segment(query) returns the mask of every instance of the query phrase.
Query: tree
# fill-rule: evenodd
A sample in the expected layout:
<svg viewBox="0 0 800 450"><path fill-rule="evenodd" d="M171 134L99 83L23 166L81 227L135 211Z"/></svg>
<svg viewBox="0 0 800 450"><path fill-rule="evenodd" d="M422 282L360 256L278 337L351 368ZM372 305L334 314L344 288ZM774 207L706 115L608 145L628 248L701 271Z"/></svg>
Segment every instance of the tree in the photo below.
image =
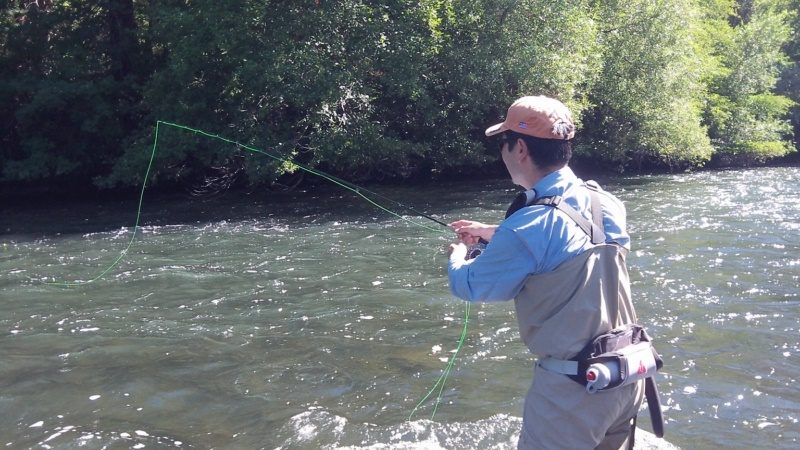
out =
<svg viewBox="0 0 800 450"><path fill-rule="evenodd" d="M603 24L598 36L603 52L603 66L597 81L589 91L590 106L584 118L589 139L581 142L579 155L597 159L620 170L631 163L635 168L651 165L681 168L698 166L710 158L712 151L705 129L701 124L700 115L703 87L702 83L703 61L694 45L694 35L698 13L691 2L680 0L667 1L601 2L597 8L598 23Z"/></svg>
<svg viewBox="0 0 800 450"><path fill-rule="evenodd" d="M730 22L737 25L729 30L716 54L723 68L710 78L708 100L705 113L712 140L718 152L718 157L724 164L734 160L740 164L752 161L758 162L785 155L792 150L788 138L791 128L786 118L793 101L787 97L774 93L778 77L787 60L781 49L789 36L789 14L777 7L777 2L770 0L755 0L744 4L739 13L729 18Z"/></svg>
<svg viewBox="0 0 800 450"><path fill-rule="evenodd" d="M789 0L784 7L784 11L788 14L791 21L791 36L785 44L784 50L790 62L786 67L783 72L776 91L790 99L795 103L791 110L791 120L794 132L795 153L800 145L800 1L796 0Z"/></svg>
<svg viewBox="0 0 800 450"><path fill-rule="evenodd" d="M138 101L137 86L147 74L137 33L133 2L129 0L107 0L96 2L6 2L2 19L0 66L0 120L3 124L0 180L37 180L41 179L76 180L88 183L91 178L106 171L120 153L123 140L138 122Z"/></svg>
<svg viewBox="0 0 800 450"><path fill-rule="evenodd" d="M509 102L522 95L545 93L568 103L580 128L576 157L617 169L656 167L683 169L701 166L716 151L721 159L746 162L779 156L789 151L787 111L797 97L797 66L785 70L779 94L774 88L787 59L780 46L797 62L797 39L789 41L790 23L797 24L797 0L660 0L551 2L542 0L392 0L384 2L357 0L298 2L285 0L171 1L98 0L94 2L0 1L0 145L0 182L79 180L106 188L138 185L152 149L154 126L160 119L220 135L269 152L274 158L249 154L231 144L171 128L162 128L150 184L224 188L235 182L293 184L300 181L297 162L357 181L481 172L497 158L483 134L486 125L502 118Z"/></svg>
<svg viewBox="0 0 800 450"><path fill-rule="evenodd" d="M428 22L428 11L436 2L395 1L378 5L359 1L319 2L313 5L271 1L236 1L223 3L201 0L186 4L154 2L149 19L153 45L163 61L145 88L145 99L152 109L152 118L176 122L230 137L284 158L341 173L348 173L352 179L407 175L413 159L424 159L431 142L418 143L427 136L413 128L426 112L425 73L434 38ZM171 133L160 148L161 163L155 177L203 178L210 166L247 173L251 182L269 182L292 170L292 166L265 157L239 158L231 146ZM152 130L148 125L140 130L106 182L110 185L131 183L138 174L133 167L143 167Z"/></svg>

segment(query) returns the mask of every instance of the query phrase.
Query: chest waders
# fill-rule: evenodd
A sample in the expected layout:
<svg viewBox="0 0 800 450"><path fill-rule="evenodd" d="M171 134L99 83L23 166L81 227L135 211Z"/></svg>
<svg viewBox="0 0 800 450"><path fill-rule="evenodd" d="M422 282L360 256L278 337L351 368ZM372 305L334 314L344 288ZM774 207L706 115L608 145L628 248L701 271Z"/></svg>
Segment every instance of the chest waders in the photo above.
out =
<svg viewBox="0 0 800 450"><path fill-rule="evenodd" d="M540 358L537 364L548 371L565 375L577 383L584 386L590 395L598 392L611 391L644 379L646 396L654 434L659 437L664 436L664 425L659 396L654 378L655 373L663 367L663 361L653 346L643 326L633 323L617 327L590 340L580 352L568 359L559 359L551 357ZM594 245L605 244L605 238L601 202L598 192L599 186L593 181L588 181L583 185L590 192L592 221L588 220L558 196L531 198L531 191L520 193L508 209L506 218L525 206L541 205L552 207L564 213L583 230ZM629 445L633 448L633 432L636 420L635 416Z"/></svg>

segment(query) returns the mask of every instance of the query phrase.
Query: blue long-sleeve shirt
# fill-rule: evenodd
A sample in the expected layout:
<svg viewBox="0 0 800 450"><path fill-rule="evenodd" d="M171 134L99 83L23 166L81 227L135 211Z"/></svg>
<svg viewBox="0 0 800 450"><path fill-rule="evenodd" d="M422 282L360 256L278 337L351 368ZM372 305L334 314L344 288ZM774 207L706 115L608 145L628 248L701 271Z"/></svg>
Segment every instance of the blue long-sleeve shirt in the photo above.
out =
<svg viewBox="0 0 800 450"><path fill-rule="evenodd" d="M477 258L463 262L450 262L448 271L451 290L454 295L467 301L497 301L513 299L518 293L529 275L552 271L565 261L593 247L590 239L571 218L551 206L533 205L518 210L499 225L488 245ZM560 196L588 220L592 221L590 206L591 199L588 190L581 187L583 183L568 166L547 175L533 187L535 197ZM599 190L604 215L603 220L607 242L614 242L626 248L630 248L630 239L626 231L626 213L623 203L607 192Z"/></svg>

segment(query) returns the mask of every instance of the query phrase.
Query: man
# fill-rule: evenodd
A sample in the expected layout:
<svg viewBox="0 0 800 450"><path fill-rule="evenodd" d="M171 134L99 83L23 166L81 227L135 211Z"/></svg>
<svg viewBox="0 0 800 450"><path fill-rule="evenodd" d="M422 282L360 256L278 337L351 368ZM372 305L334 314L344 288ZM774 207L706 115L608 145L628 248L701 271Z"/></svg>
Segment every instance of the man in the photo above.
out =
<svg viewBox="0 0 800 450"><path fill-rule="evenodd" d="M588 393L586 387L545 361L562 363L576 356L597 336L637 320L630 299L629 280L625 262L630 240L626 230L626 212L620 201L594 184L581 182L568 166L575 129L569 110L560 101L542 96L520 98L509 107L505 121L486 129L486 136L499 136L501 155L512 181L525 189L512 204L504 221L497 226L461 219L449 225L459 234L460 243L450 245L449 276L452 293L466 301L497 301L514 299L521 337L532 353L538 356L533 382L525 400L522 428L518 445L519 449L620 449L632 444L633 420L642 402L643 386L641 381L607 391ZM481 241L488 244L475 259L467 259L469 247Z"/></svg>

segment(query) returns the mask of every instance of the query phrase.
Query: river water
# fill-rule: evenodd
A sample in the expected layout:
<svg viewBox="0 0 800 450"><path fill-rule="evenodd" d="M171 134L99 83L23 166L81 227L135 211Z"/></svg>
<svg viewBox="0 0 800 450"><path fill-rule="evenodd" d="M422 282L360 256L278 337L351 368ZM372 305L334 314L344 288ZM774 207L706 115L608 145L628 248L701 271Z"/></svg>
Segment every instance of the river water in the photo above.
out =
<svg viewBox="0 0 800 450"><path fill-rule="evenodd" d="M433 222L406 215L429 229L389 215L348 192L326 186L324 190L275 197L261 192L214 199L145 199L140 232L118 265L95 282L67 289L46 282L89 280L113 263L131 240L137 201L3 206L0 219L0 444L6 448L371 448L515 448L523 398L530 382L532 359L518 338L512 303L472 306L464 345L448 377L434 417L435 393L409 418L417 404L435 384L457 344L464 322L465 304L448 294L444 250L451 237ZM616 178L604 184L626 202L633 241L629 262L638 312L666 361L658 380L667 424L667 440L685 449L800 448L800 337L797 318L800 301L800 168L762 169ZM445 221L465 217L495 222L515 191L508 181L374 189ZM650 430L646 411L641 411L640 427Z"/></svg>

